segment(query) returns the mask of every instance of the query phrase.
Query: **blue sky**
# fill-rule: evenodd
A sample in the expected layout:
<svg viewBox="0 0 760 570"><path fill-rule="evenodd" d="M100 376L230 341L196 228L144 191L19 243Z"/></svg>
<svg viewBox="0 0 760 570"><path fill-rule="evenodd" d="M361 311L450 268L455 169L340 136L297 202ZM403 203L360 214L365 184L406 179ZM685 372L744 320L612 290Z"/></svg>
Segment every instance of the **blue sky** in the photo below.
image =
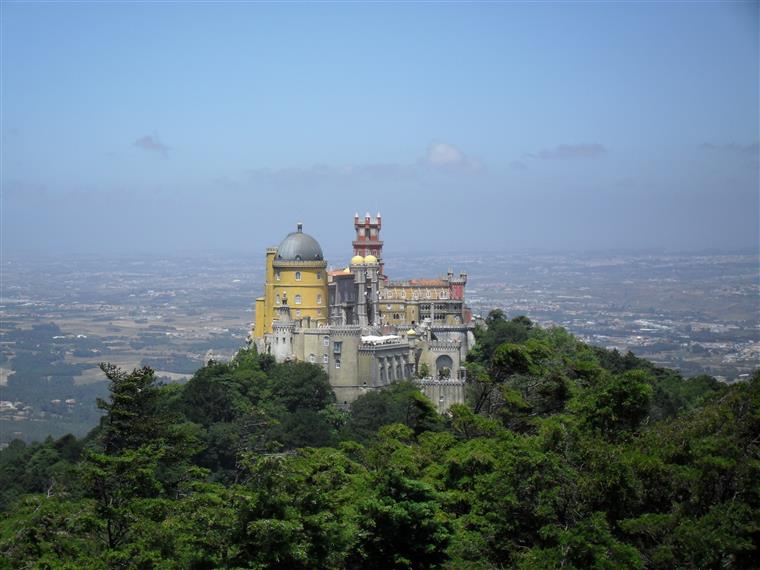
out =
<svg viewBox="0 0 760 570"><path fill-rule="evenodd" d="M276 242L300 220L328 251L349 250L354 211L383 211L387 255L413 251L645 248L677 250L758 248L758 3L385 3L381 4L165 3L2 3L2 158L4 253L131 253L206 250L258 252Z"/></svg>

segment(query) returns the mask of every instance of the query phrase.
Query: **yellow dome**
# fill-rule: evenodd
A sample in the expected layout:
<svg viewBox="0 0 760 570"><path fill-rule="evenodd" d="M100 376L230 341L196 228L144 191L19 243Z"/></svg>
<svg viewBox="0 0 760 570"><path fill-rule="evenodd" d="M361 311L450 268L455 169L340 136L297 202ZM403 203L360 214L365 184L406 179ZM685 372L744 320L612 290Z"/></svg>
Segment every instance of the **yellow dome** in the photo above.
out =
<svg viewBox="0 0 760 570"><path fill-rule="evenodd" d="M367 264L377 264L378 262L377 258L373 255L369 254L371 255L367 255L364 259L364 263Z"/></svg>
<svg viewBox="0 0 760 570"><path fill-rule="evenodd" d="M365 259L361 256L359 255L355 255L355 256L351 258L351 264L354 265L360 265L365 263Z"/></svg>
<svg viewBox="0 0 760 570"><path fill-rule="evenodd" d="M407 336L416 336L417 333L416 332L414 329L409 329L407 332Z"/></svg>

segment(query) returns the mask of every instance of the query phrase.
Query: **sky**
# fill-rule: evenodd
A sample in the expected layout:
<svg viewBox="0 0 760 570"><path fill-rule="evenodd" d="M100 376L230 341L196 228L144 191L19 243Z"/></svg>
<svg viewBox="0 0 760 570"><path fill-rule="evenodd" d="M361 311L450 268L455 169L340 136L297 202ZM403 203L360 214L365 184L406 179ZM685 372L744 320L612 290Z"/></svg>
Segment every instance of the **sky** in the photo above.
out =
<svg viewBox="0 0 760 570"><path fill-rule="evenodd" d="M382 213L386 257L407 252L645 250L684 251L758 249L759 15L757 2L592 3L254 3L232 2L38 3L4 1L0 4L2 245L4 255L230 252L262 253L301 222L328 252L350 253L354 213Z"/></svg>

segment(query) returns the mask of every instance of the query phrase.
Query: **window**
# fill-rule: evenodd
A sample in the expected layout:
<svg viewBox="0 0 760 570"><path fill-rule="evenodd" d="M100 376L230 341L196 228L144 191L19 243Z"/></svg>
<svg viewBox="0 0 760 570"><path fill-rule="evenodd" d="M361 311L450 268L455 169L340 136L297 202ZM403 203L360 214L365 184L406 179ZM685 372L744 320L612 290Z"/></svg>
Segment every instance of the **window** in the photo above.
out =
<svg viewBox="0 0 760 570"><path fill-rule="evenodd" d="M322 274L321 272L317 272L316 276L317 280L321 280L322 278Z"/></svg>
<svg viewBox="0 0 760 570"><path fill-rule="evenodd" d="M295 297L295 304L299 305L302 304L302 298L300 294L296 294Z"/></svg>
<svg viewBox="0 0 760 570"><path fill-rule="evenodd" d="M276 304L278 304L278 306L281 302L281 298L279 293L277 294L276 295Z"/></svg>
<svg viewBox="0 0 760 570"><path fill-rule="evenodd" d="M341 359L337 358L335 360L335 367L336 369L340 369L340 360Z"/></svg>
<svg viewBox="0 0 760 570"><path fill-rule="evenodd" d="M391 304L387 304L386 307L386 309L390 311L392 309L392 305Z"/></svg>
<svg viewBox="0 0 760 570"><path fill-rule="evenodd" d="M328 347L329 345L329 336L324 336L323 339L323 345L324 347Z"/></svg>
<svg viewBox="0 0 760 570"><path fill-rule="evenodd" d="M316 362L316 359L314 354L310 354L309 357L309 362L313 364Z"/></svg>
<svg viewBox="0 0 760 570"><path fill-rule="evenodd" d="M301 316L301 309L297 309L296 312L296 316Z"/></svg>
<svg viewBox="0 0 760 570"><path fill-rule="evenodd" d="M426 298L429 299L431 298L431 293L429 289L427 290L426 291Z"/></svg>
<svg viewBox="0 0 760 570"><path fill-rule="evenodd" d="M386 293L386 298L391 299L394 297L393 292L393 290L387 290Z"/></svg>
<svg viewBox="0 0 760 570"><path fill-rule="evenodd" d="M328 356L329 355L325 354L323 356L323 362L324 364L328 364Z"/></svg>
<svg viewBox="0 0 760 570"><path fill-rule="evenodd" d="M317 315L320 316L322 315L322 309L317 309Z"/></svg>
<svg viewBox="0 0 760 570"><path fill-rule="evenodd" d="M406 299L406 292L405 290L401 290L400 294L400 298L402 299Z"/></svg>
<svg viewBox="0 0 760 570"><path fill-rule="evenodd" d="M319 294L317 296L316 302L321 305L322 303L322 296L323 295Z"/></svg>
<svg viewBox="0 0 760 570"><path fill-rule="evenodd" d="M333 343L333 352L336 354L341 354L342 348L342 341L337 341Z"/></svg>
<svg viewBox="0 0 760 570"><path fill-rule="evenodd" d="M297 271L295 274L295 280L297 281L301 281L302 276L300 271Z"/></svg>
<svg viewBox="0 0 760 570"><path fill-rule="evenodd" d="M278 281L280 281L280 272L278 271L276 272L275 273L275 279Z"/></svg>

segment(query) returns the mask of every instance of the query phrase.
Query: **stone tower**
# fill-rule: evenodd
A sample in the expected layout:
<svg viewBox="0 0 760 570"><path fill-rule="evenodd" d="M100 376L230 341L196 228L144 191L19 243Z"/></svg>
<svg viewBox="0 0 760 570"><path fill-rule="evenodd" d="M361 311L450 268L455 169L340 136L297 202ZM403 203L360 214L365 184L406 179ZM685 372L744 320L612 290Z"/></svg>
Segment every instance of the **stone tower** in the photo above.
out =
<svg viewBox="0 0 760 570"><path fill-rule="evenodd" d="M295 328L295 323L291 318L288 304L287 295L282 298L282 304L277 307L276 312L277 317L272 324L271 353L279 363L280 362L293 359L294 354L293 347L293 340Z"/></svg>

